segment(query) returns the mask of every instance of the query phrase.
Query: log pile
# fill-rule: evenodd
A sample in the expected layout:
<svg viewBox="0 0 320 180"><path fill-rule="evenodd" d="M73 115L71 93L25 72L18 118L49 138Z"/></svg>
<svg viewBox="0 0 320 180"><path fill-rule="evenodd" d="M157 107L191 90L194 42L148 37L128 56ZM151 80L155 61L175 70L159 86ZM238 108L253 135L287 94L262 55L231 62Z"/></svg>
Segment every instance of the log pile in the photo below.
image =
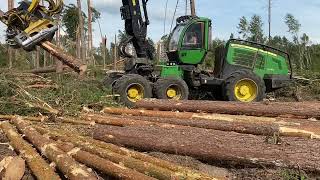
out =
<svg viewBox="0 0 320 180"><path fill-rule="evenodd" d="M8 121L1 122L1 129L9 139L12 146L27 163L33 174L39 179L99 179L98 173L101 173L112 179L139 179L144 180L161 179L165 180L170 179L216 179L216 178L190 168L180 166L176 164L149 156L145 154L130 150L111 144L105 143L101 141L97 141L89 137L80 136L72 133L63 131L58 129L46 128L41 127L42 119L34 117L1 116L0 119ZM70 119L66 121L61 120L62 123L68 123L72 121ZM41 157L37 150L46 158ZM54 166L49 165L50 161ZM31 124L32 121L37 124Z"/></svg>
<svg viewBox="0 0 320 180"><path fill-rule="evenodd" d="M39 173L39 167L32 165L34 161L27 158L34 157L49 173L56 173L59 179L62 173L70 179L93 179L98 178L95 172L101 172L115 179L221 179L221 176L213 176L132 150L125 148L131 148L143 152L159 152L192 157L205 163L217 166L235 168L270 168L293 169L314 174L320 174L320 122L318 115L319 103L315 102L295 103L263 103L245 104L218 102L208 102L186 101L185 105L168 101L149 100L139 102L137 106L147 108L145 109L105 108L101 113L87 111L78 117L61 117L49 118L45 116L36 117L0 115L0 120L7 120L0 126L10 140L11 144L24 159L34 174L45 175L47 173ZM91 131L85 135L56 128L67 124L76 127L85 127ZM78 169L81 177L75 177L72 168ZM44 155L45 161L37 153L32 146ZM55 164L54 168L48 168L51 161ZM202 102L209 107L201 106ZM26 138L21 138L20 132ZM168 107L173 107L174 112ZM19 133L13 128L16 127ZM244 108L239 108L242 104Z"/></svg>

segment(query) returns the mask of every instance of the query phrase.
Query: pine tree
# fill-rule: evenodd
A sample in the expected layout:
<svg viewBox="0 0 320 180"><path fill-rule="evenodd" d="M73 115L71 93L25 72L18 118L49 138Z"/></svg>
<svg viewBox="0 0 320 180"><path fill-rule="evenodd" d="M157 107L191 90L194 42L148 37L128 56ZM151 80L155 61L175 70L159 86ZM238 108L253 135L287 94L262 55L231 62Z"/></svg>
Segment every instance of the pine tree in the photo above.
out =
<svg viewBox="0 0 320 180"><path fill-rule="evenodd" d="M241 35L241 38L246 39L248 38L249 30L249 24L246 18L247 17L242 16L240 19L240 21L237 27L239 35Z"/></svg>
<svg viewBox="0 0 320 180"><path fill-rule="evenodd" d="M265 41L263 29L263 24L261 16L255 15L253 15L250 22L249 27L250 36L249 40L261 43L264 43Z"/></svg>

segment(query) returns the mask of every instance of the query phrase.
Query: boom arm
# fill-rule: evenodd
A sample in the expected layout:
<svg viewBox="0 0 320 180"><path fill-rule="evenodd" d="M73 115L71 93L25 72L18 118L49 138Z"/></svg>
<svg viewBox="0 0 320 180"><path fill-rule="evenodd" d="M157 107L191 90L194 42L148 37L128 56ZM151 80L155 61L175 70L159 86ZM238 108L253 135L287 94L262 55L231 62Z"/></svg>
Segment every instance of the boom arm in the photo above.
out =
<svg viewBox="0 0 320 180"><path fill-rule="evenodd" d="M125 51L125 47L126 47L128 43L132 43L135 49L138 58L147 58L152 60L153 58L153 48L150 44L147 39L147 33L148 25L150 24L148 14L147 8L147 4L148 0L141 0L141 4L140 5L140 0L122 0L121 14L123 20L125 20L125 29L126 33L130 36L129 39L124 42L123 41L121 47L120 45L121 54L126 57L131 57ZM141 5L142 5L143 11L141 9Z"/></svg>

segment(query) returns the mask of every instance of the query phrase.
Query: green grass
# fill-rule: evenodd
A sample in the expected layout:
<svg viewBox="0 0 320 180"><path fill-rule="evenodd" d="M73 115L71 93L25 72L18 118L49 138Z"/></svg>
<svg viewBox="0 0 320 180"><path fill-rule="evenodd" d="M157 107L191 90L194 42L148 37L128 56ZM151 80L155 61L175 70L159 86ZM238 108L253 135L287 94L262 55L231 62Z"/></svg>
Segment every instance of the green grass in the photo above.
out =
<svg viewBox="0 0 320 180"><path fill-rule="evenodd" d="M308 179L305 174L306 173L302 173L292 170L284 170L280 172L280 176L284 179L282 180L306 180Z"/></svg>

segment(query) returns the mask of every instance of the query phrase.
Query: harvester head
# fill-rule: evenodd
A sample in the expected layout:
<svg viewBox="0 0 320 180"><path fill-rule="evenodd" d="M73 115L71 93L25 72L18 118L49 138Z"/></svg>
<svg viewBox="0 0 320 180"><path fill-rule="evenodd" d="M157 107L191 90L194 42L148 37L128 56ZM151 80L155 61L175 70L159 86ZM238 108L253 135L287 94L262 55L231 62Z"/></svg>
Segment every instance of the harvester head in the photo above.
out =
<svg viewBox="0 0 320 180"><path fill-rule="evenodd" d="M28 51L32 51L41 41L52 41L54 35L58 28L57 24L54 19L54 16L62 12L63 6L63 1L61 0L56 1L52 0L44 0L48 3L48 7L39 4L41 0L32 0L32 2L24 0L20 2L18 7L10 10L0 15L0 19L7 27L6 33L6 37L7 43L11 46L15 48L22 48Z"/></svg>

